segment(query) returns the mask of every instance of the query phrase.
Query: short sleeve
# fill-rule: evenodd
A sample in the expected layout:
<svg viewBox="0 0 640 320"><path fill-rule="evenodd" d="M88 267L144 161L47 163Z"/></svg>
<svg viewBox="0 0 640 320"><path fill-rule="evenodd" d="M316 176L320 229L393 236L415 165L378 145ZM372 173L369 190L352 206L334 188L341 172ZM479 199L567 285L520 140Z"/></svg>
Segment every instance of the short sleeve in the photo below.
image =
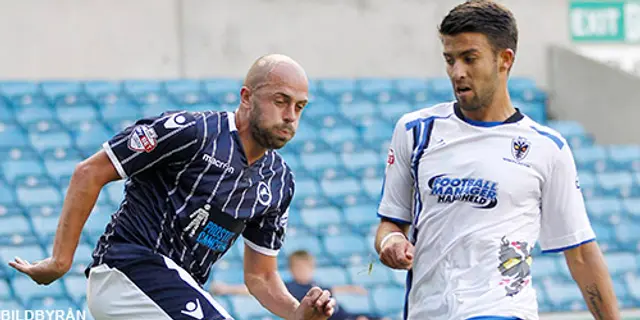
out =
<svg viewBox="0 0 640 320"><path fill-rule="evenodd" d="M288 191L284 195L280 206L271 210L262 217L258 219L248 221L243 232L243 237L246 244L253 250L265 255L272 256L277 256L278 253L284 242L285 235L288 222L290 203L294 193L295 185L292 178L290 178L289 187Z"/></svg>
<svg viewBox="0 0 640 320"><path fill-rule="evenodd" d="M411 208L412 210L413 177L411 173L411 151L410 133L407 129L402 118L396 125L393 134L388 153L382 191L381 201L378 210L378 216L390 219L390 220L407 224L411 223L412 219Z"/></svg>
<svg viewBox="0 0 640 320"><path fill-rule="evenodd" d="M103 148L119 174L123 178L128 178L150 168L166 163L185 161L193 157L199 148L204 137L199 127L204 125L202 118L188 112L178 112L174 113L164 113L160 116L141 119L131 126L118 133L111 139L103 144Z"/></svg>
<svg viewBox="0 0 640 320"><path fill-rule="evenodd" d="M568 144L564 143L556 157L552 171L543 186L542 195L540 243L543 252L560 252L583 244L595 240L595 235L586 212L583 196L579 185L578 176L572 153Z"/></svg>

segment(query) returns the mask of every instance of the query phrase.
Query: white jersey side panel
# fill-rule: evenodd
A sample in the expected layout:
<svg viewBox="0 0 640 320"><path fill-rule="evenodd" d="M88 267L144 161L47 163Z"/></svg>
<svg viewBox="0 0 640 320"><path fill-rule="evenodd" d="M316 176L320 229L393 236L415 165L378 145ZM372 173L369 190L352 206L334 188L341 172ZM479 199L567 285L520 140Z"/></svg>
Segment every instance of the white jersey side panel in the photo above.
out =
<svg viewBox="0 0 640 320"><path fill-rule="evenodd" d="M406 114L397 124L393 137L379 212L380 216L412 223L411 239L416 249L408 297L408 319L466 319L477 316L498 316L537 319L537 304L530 271L532 264L531 251L540 236L543 250L560 250L592 240L594 236L585 211L581 193L576 182L577 175L569 147L560 135L526 117L514 122L487 127L467 123L454 112L453 102Z"/></svg>

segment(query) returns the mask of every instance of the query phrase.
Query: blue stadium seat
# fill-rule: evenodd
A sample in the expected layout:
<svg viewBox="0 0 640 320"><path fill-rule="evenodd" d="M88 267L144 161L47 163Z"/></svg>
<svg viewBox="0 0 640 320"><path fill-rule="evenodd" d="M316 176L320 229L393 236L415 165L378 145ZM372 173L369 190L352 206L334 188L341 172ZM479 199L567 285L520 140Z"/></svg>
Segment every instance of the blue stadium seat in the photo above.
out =
<svg viewBox="0 0 640 320"><path fill-rule="evenodd" d="M315 180L311 179L305 179L302 177L296 179L296 186L295 195L303 198L310 196L316 196L320 194L320 189L319 185Z"/></svg>
<svg viewBox="0 0 640 320"><path fill-rule="evenodd" d="M637 272L635 273L631 273L626 275L625 278L627 285L629 289L629 294L630 298L637 300L635 301L640 301L640 276Z"/></svg>
<svg viewBox="0 0 640 320"><path fill-rule="evenodd" d="M534 281L538 281L545 277L553 276L557 276L560 272L558 266L558 257L552 256L541 256L533 258L533 263L531 267L531 271Z"/></svg>
<svg viewBox="0 0 640 320"><path fill-rule="evenodd" d="M349 170L354 171L359 171L366 168L373 167L384 166L385 160L384 158L380 158L378 153L371 150L360 150L356 152L344 152L340 154L341 158L341 162L343 166Z"/></svg>
<svg viewBox="0 0 640 320"><path fill-rule="evenodd" d="M300 159L307 170L312 171L323 170L329 168L333 168L337 166L339 162L338 158L336 154L332 152L322 152L318 153L304 153L300 155Z"/></svg>
<svg viewBox="0 0 640 320"><path fill-rule="evenodd" d="M242 80L236 79L227 79L220 78L216 79L211 79L203 81L203 86L204 90L213 102L220 104L237 104L239 101L239 94L242 87Z"/></svg>
<svg viewBox="0 0 640 320"><path fill-rule="evenodd" d="M368 99L374 102L381 103L385 103L390 101L394 93L394 83L392 79L378 78L364 78L356 80L357 90L361 93Z"/></svg>
<svg viewBox="0 0 640 320"><path fill-rule="evenodd" d="M66 125L71 125L82 122L86 122L95 121L98 117L98 112L94 106L90 104L86 103L85 104L69 105L59 105L55 108L57 119L62 123Z"/></svg>
<svg viewBox="0 0 640 320"><path fill-rule="evenodd" d="M378 261L377 256L373 256L372 259L365 260L363 264L350 266L346 268L350 278L350 282L354 284L368 287L380 285L390 285L393 281L391 272L389 268L383 265ZM369 262L373 263L373 267L370 267Z"/></svg>
<svg viewBox="0 0 640 320"><path fill-rule="evenodd" d="M335 235L328 235L323 238L324 246L329 254L333 256L337 260L344 261L348 261L353 257L359 258L365 257L368 251L367 246L362 236L354 234L339 234Z"/></svg>
<svg viewBox="0 0 640 320"><path fill-rule="evenodd" d="M342 143L346 141L355 141L358 137L358 133L355 127L351 126L341 126L343 127L327 128L322 128L319 133L316 130L316 135L320 135L327 143L332 144Z"/></svg>
<svg viewBox="0 0 640 320"><path fill-rule="evenodd" d="M142 116L146 118L151 117L156 117L160 115L165 112L170 112L179 111L183 109L179 106L169 101L162 101L159 103L143 105L141 107Z"/></svg>
<svg viewBox="0 0 640 320"><path fill-rule="evenodd" d="M21 259L31 263L41 260L47 257L46 253L42 249L39 245L30 244L28 245L0 245L0 257L4 265L10 261L12 261L17 257L21 258ZM11 268L11 272L15 273L15 271ZM14 289L18 289L14 285Z"/></svg>
<svg viewBox="0 0 640 320"><path fill-rule="evenodd" d="M608 147L608 151L610 167L615 170L633 170L640 171L640 146L636 145L612 145Z"/></svg>
<svg viewBox="0 0 640 320"><path fill-rule="evenodd" d="M380 141L385 140L390 140L392 136L394 128L392 124L388 122L382 120L366 121L365 124L362 128L362 136L365 141L371 143L372 145L376 144Z"/></svg>
<svg viewBox="0 0 640 320"><path fill-rule="evenodd" d="M21 148L27 147L28 143L28 139L26 134L19 126L4 123L0 123L0 149L5 149L12 148L16 147Z"/></svg>
<svg viewBox="0 0 640 320"><path fill-rule="evenodd" d="M413 107L408 103L404 102L393 102L391 103L383 104L379 104L377 107L382 118L390 122L395 124L402 116L413 111L415 111Z"/></svg>
<svg viewBox="0 0 640 320"><path fill-rule="evenodd" d="M362 185L366 193L372 200L379 201L380 199L382 188L382 179L380 178L366 178L362 180Z"/></svg>
<svg viewBox="0 0 640 320"><path fill-rule="evenodd" d="M320 93L334 102L334 103L349 102L353 101L353 94L356 90L356 83L355 79L342 79L335 78L331 79L320 79L317 81L319 94Z"/></svg>
<svg viewBox="0 0 640 320"><path fill-rule="evenodd" d="M628 252L613 252L605 254L605 258L607 262L608 269L612 276L615 276L630 272L637 272L638 265L636 259L636 255L632 253Z"/></svg>
<svg viewBox="0 0 640 320"><path fill-rule="evenodd" d="M347 271L341 267L334 266L316 267L315 280L320 286L327 287L331 287L339 285L344 285L349 283Z"/></svg>
<svg viewBox="0 0 640 320"><path fill-rule="evenodd" d="M2 181L0 179L0 206L4 206L11 205L15 204L16 200L15 198L14 191L6 184Z"/></svg>
<svg viewBox="0 0 640 320"><path fill-rule="evenodd" d="M32 105L28 106L23 106L15 108L16 114L16 121L24 126L28 126L42 121L46 121L50 122L55 120L55 116L54 109L46 105Z"/></svg>
<svg viewBox="0 0 640 320"><path fill-rule="evenodd" d="M363 226L367 227L378 223L379 220L376 214L377 210L377 206L373 203L368 203L370 204L365 204L350 206L344 208L344 220L349 224L357 228L361 228Z"/></svg>
<svg viewBox="0 0 640 320"><path fill-rule="evenodd" d="M632 190L633 183L632 176L625 172L614 172L612 173L601 173L597 175L597 180L602 191L603 195L619 196L626 197L630 195Z"/></svg>
<svg viewBox="0 0 640 320"><path fill-rule="evenodd" d="M283 255L283 256L287 256L295 251L300 250L305 250L307 251L318 259L320 259L326 255L324 252L320 239L316 236L311 234L295 234L287 237L281 250Z"/></svg>
<svg viewBox="0 0 640 320"><path fill-rule="evenodd" d="M576 164L579 170L587 170L597 172L603 172L606 168L606 161L607 155L606 148L602 146L589 146L573 150L574 155Z"/></svg>
<svg viewBox="0 0 640 320"><path fill-rule="evenodd" d="M427 79L423 78L405 78L401 79L395 79L395 88L399 94L403 95L409 103L423 103L432 97L430 97L429 83Z"/></svg>
<svg viewBox="0 0 640 320"><path fill-rule="evenodd" d="M164 82L164 87L175 102L181 105L194 105L207 103L211 100L204 92L200 81L192 79L180 79L178 80L172 80Z"/></svg>
<svg viewBox="0 0 640 320"><path fill-rule="evenodd" d="M25 206L49 205L54 206L60 205L62 202L62 197L58 189L52 186L48 185L43 185L41 186L30 187L26 186L18 186L16 190L19 203Z"/></svg>
<svg viewBox="0 0 640 320"><path fill-rule="evenodd" d="M93 237L100 236L105 230L108 224L110 223L112 216L116 212L112 212L105 206L97 206L91 213L82 231Z"/></svg>
<svg viewBox="0 0 640 320"><path fill-rule="evenodd" d="M14 109L5 102L1 100L0 101L0 123L9 122L9 123L15 121L15 115L13 110Z"/></svg>
<svg viewBox="0 0 640 320"><path fill-rule="evenodd" d="M18 300L16 300L8 299L9 300L0 299L0 310L22 310L26 307Z"/></svg>
<svg viewBox="0 0 640 320"><path fill-rule="evenodd" d="M372 312L372 307L369 299L367 295L361 295L345 293L336 293L334 296L339 307L339 308L343 308L350 313L365 314Z"/></svg>
<svg viewBox="0 0 640 320"><path fill-rule="evenodd" d="M99 122L87 122L76 125L71 128L73 134L75 145L79 148L87 151L91 153L98 151L104 142L108 141L112 136L111 131Z"/></svg>
<svg viewBox="0 0 640 320"><path fill-rule="evenodd" d="M155 80L125 80L122 84L124 92L134 99L136 101L141 104L153 104L158 101L166 99L165 93L162 89L162 82Z"/></svg>
<svg viewBox="0 0 640 320"><path fill-rule="evenodd" d="M608 223L603 223L599 221L594 221L592 218L591 224L593 229L596 236L597 241L602 251L605 252L615 251L619 249L619 245L617 241L615 233L614 226Z"/></svg>
<svg viewBox="0 0 640 320"><path fill-rule="evenodd" d="M581 169L578 173L579 178L580 188L582 192L586 198L590 198L598 194L599 190L599 186L596 182L596 176L592 173Z"/></svg>
<svg viewBox="0 0 640 320"><path fill-rule="evenodd" d="M1 277L0 278L0 301L1 301L11 299L12 295L11 294L11 288L8 282L6 281ZM0 303L0 310L2 310L2 306L1 302Z"/></svg>
<svg viewBox="0 0 640 320"><path fill-rule="evenodd" d="M552 121L547 121L547 125L553 129L559 132L568 142L572 149L576 149L581 147L588 146L593 144L593 139L585 130L583 126L579 123L575 121L570 121L554 120Z"/></svg>
<svg viewBox="0 0 640 320"><path fill-rule="evenodd" d="M41 161L35 160L6 160L0 163L5 179L10 183L15 183L18 178L26 176L42 176L46 173Z"/></svg>
<svg viewBox="0 0 640 320"><path fill-rule="evenodd" d="M300 210L300 214L305 225L310 228L313 229L325 227L328 225L336 225L340 224L341 216L338 208L334 207L318 207L314 208L305 208Z"/></svg>
<svg viewBox="0 0 640 320"><path fill-rule="evenodd" d="M232 269L220 270L215 270L212 275L214 283L235 284L244 284L244 276L242 271L236 268L230 268Z"/></svg>
<svg viewBox="0 0 640 320"><path fill-rule="evenodd" d="M48 174L55 181L60 181L60 179L64 177L70 176L74 173L75 168L79 161L76 159L64 159L60 160L56 159L45 159L44 164Z"/></svg>
<svg viewBox="0 0 640 320"><path fill-rule="evenodd" d="M41 152L47 149L56 148L70 148L72 143L71 135L65 131L57 131L53 130L51 131L46 131L42 132L30 131L29 135L29 139L34 149Z"/></svg>
<svg viewBox="0 0 640 320"><path fill-rule="evenodd" d="M583 300L581 293L575 282L566 279L558 278L549 278L544 281L543 285L548 296L550 304L555 308L566 310L572 304Z"/></svg>
<svg viewBox="0 0 640 320"><path fill-rule="evenodd" d="M102 97L115 96L113 97L120 95L122 92L122 83L115 81L106 81L98 80L96 81L89 81L84 83L84 92L94 99L99 101L104 99Z"/></svg>
<svg viewBox="0 0 640 320"><path fill-rule="evenodd" d="M106 195L112 204L119 204L123 201L124 197L124 192L125 184L124 180L117 180L119 181L114 181L106 185L102 192L102 193L106 193Z"/></svg>
<svg viewBox="0 0 640 320"><path fill-rule="evenodd" d="M327 116L333 116L337 115L339 111L338 104L334 103L323 102L317 101L319 102L310 103L305 107L302 115L302 119L320 119Z"/></svg>
<svg viewBox="0 0 640 320"><path fill-rule="evenodd" d="M330 198L344 196L351 194L356 194L360 192L361 188L359 181L353 178L341 177L338 179L323 179L320 181L321 187L325 195Z"/></svg>
<svg viewBox="0 0 640 320"><path fill-rule="evenodd" d="M451 81L447 78L433 78L429 80L430 88L430 99L441 102L448 102L454 100L455 98Z"/></svg>
<svg viewBox="0 0 640 320"><path fill-rule="evenodd" d="M81 82L71 81L48 81L40 84L41 90L44 96L53 104L60 100L68 100L72 97L74 98L79 96L83 94L83 87Z"/></svg>
<svg viewBox="0 0 640 320"><path fill-rule="evenodd" d="M28 96L33 96L38 94L39 89L37 83L33 82L23 81L5 81L0 83L0 95L7 97L12 97L19 96L17 97Z"/></svg>
<svg viewBox="0 0 640 320"><path fill-rule="evenodd" d="M626 220L622 220L619 224L615 226L615 233L621 247L629 251L635 251L640 250L640 232L637 231L640 230L640 223L633 221Z"/></svg>
<svg viewBox="0 0 640 320"><path fill-rule="evenodd" d="M640 197L624 199L622 199L622 207L627 216L637 220L640 220Z"/></svg>
<svg viewBox="0 0 640 320"><path fill-rule="evenodd" d="M125 99L121 99L111 104L105 104L101 105L100 110L100 115L103 120L110 124L117 123L124 121L124 120L135 121L143 117L139 107L131 101Z"/></svg>
<svg viewBox="0 0 640 320"><path fill-rule="evenodd" d="M43 216L32 216L31 219L34 229L35 233L42 239L43 239L45 243L52 243L53 238L56 232L59 221L59 216Z"/></svg>
<svg viewBox="0 0 640 320"><path fill-rule="evenodd" d="M386 314L397 313L403 308L404 304L404 298L406 293L404 289L400 287L383 287L375 287L371 293L373 301L373 305L376 310L381 314Z"/></svg>
<svg viewBox="0 0 640 320"><path fill-rule="evenodd" d="M32 232L32 228L28 219L21 215L14 215L12 216L0 217L0 245L34 244L37 241Z"/></svg>
<svg viewBox="0 0 640 320"><path fill-rule="evenodd" d="M70 300L63 292L58 294L54 294L53 290L51 290L52 293L48 295L44 294L36 295L31 299L27 303L27 308L34 310L65 310L65 316L67 316L70 308L71 310L71 314L76 315L78 311L78 307L76 303Z"/></svg>
<svg viewBox="0 0 640 320"><path fill-rule="evenodd" d="M68 274L62 278L64 285L69 296L74 302L79 304L83 299L86 299L87 285L87 280L85 276L80 274L81 275L74 275Z"/></svg>
<svg viewBox="0 0 640 320"><path fill-rule="evenodd" d="M233 308L235 312L235 316L240 320L249 320L253 317L260 319L265 316L269 316L269 312L265 310L258 301L252 296L230 296L229 299Z"/></svg>
<svg viewBox="0 0 640 320"><path fill-rule="evenodd" d="M597 219L601 221L608 221L613 222L612 219L616 219L620 217L622 210L621 203L617 198L613 197L606 198L591 198L586 200L585 204L590 217Z"/></svg>
<svg viewBox="0 0 640 320"><path fill-rule="evenodd" d="M373 103L364 101L359 101L361 102L345 103L339 105L340 112L342 116L353 121L361 121L365 119L373 117L377 115L377 111Z"/></svg>

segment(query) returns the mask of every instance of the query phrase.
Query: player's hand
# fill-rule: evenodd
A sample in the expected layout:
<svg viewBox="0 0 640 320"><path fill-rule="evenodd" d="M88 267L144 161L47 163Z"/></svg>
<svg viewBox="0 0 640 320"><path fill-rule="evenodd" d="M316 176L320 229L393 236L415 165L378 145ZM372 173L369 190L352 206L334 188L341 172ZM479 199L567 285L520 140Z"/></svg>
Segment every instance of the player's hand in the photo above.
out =
<svg viewBox="0 0 640 320"><path fill-rule="evenodd" d="M37 283L43 285L48 285L64 275L68 270L68 268L64 268L51 257L37 262L31 263L16 256L15 261L8 262L10 266L32 278Z"/></svg>
<svg viewBox="0 0 640 320"><path fill-rule="evenodd" d="M384 244L384 247L380 249L380 259L382 263L391 268L396 269L404 269L409 270L412 266L414 255L414 246L406 238L398 236L389 238Z"/></svg>
<svg viewBox="0 0 640 320"><path fill-rule="evenodd" d="M309 290L305 297L301 301L299 306L294 315L294 320L326 320L333 314L336 302L331 296L329 291L321 289L317 287L314 287Z"/></svg>

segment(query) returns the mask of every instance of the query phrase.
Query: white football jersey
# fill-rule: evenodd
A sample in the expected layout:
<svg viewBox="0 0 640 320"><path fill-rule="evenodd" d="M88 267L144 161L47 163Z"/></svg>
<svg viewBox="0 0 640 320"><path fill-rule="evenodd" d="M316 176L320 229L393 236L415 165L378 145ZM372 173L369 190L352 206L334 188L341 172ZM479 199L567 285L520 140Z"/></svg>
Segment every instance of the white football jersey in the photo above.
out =
<svg viewBox="0 0 640 320"><path fill-rule="evenodd" d="M563 137L552 129L541 125L518 112L504 122L477 122L465 119L454 101L406 114L398 121L391 142L379 212L380 216L411 225L410 241L416 246L413 267L409 275L404 319L417 320L462 320L485 316L510 319L538 319L536 295L531 278L532 250L538 238L544 252L557 252L594 240L595 236L587 216L571 150Z"/></svg>

